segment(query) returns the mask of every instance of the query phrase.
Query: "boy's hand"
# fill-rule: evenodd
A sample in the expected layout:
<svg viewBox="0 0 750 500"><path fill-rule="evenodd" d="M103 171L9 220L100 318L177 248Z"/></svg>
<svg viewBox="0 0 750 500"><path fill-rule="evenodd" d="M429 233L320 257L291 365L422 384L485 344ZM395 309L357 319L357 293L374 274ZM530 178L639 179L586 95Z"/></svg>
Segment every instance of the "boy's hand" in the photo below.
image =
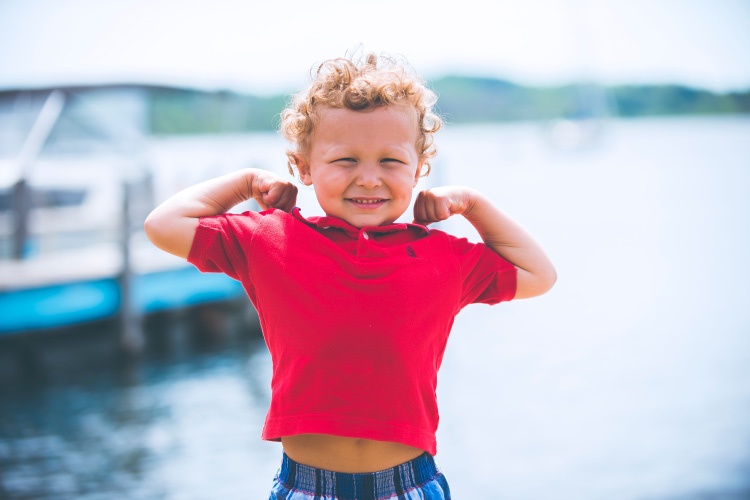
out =
<svg viewBox="0 0 750 500"><path fill-rule="evenodd" d="M289 213L295 205L298 190L296 186L290 182L282 179L267 171L255 170L251 183L249 187L250 195L259 205L264 210L271 208L277 208Z"/></svg>
<svg viewBox="0 0 750 500"><path fill-rule="evenodd" d="M414 205L414 222L419 224L426 225L448 219L451 215L464 214L470 210L472 206L474 198L474 191L469 188L454 186L445 186L421 191L418 195Z"/></svg>

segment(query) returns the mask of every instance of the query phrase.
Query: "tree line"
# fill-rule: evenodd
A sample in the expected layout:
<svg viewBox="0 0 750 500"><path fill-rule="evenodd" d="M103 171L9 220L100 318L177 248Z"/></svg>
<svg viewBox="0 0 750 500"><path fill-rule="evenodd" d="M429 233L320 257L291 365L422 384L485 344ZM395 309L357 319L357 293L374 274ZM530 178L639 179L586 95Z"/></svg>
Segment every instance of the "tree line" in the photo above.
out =
<svg viewBox="0 0 750 500"><path fill-rule="evenodd" d="M679 85L630 85L603 87L592 84L574 84L552 87L529 87L498 79L458 76L447 76L428 83L439 94L438 111L450 123L490 122L562 118L577 119L608 117L634 117L680 115L735 114L750 113L750 90L725 93L720 93ZM258 96L227 91L209 92L197 90L169 88L154 88L149 91L148 115L151 132L157 134L221 133L272 130L276 128L288 95Z"/></svg>

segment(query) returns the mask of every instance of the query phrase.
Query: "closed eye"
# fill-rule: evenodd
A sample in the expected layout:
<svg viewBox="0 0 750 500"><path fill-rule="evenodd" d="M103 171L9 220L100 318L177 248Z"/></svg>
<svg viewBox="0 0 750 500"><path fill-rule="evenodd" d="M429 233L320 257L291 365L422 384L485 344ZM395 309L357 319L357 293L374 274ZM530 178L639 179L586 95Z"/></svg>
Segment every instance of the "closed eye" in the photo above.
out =
<svg viewBox="0 0 750 500"><path fill-rule="evenodd" d="M404 164L405 163L400 160L392 158L386 158L381 161L386 162L392 162Z"/></svg>
<svg viewBox="0 0 750 500"><path fill-rule="evenodd" d="M351 162L353 163L357 161L353 158L338 158L340 159L333 160L332 164L333 163L340 162Z"/></svg>

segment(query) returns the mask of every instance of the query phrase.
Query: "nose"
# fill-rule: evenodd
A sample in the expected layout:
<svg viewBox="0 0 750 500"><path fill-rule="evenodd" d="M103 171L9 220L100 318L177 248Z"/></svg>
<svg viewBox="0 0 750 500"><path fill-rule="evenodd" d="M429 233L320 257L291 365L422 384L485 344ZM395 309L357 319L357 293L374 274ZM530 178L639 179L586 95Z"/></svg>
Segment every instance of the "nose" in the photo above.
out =
<svg viewBox="0 0 750 500"><path fill-rule="evenodd" d="M381 168L377 163L363 162L358 166L357 177L356 181L357 185L367 189L372 189L382 185L381 172Z"/></svg>

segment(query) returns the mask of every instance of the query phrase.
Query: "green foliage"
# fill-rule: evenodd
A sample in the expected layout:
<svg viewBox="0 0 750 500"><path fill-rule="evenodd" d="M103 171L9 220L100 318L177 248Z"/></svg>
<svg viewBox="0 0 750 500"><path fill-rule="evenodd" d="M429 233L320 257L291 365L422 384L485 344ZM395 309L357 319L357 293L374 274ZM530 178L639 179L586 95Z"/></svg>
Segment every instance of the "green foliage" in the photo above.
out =
<svg viewBox="0 0 750 500"><path fill-rule="evenodd" d="M438 112L450 122L481 122L503 120L516 120L526 118L530 111L528 104L523 97L524 89L512 83L500 80L485 78L471 78L451 76L443 78L432 83L432 88L439 94L438 105Z"/></svg>
<svg viewBox="0 0 750 500"><path fill-rule="evenodd" d="M600 117L609 115L629 117L665 115L750 113L750 91L722 94L676 85L632 85L606 88L591 84L574 84L556 87L528 87L497 79L459 76L448 76L431 82L431 86L439 95L438 112L452 123L487 122L546 119L563 117L572 118ZM182 134L236 132L270 130L277 126L280 113L284 107L286 96L261 97L230 92L207 92L183 89L159 88L150 90L150 126L154 134Z"/></svg>
<svg viewBox="0 0 750 500"><path fill-rule="evenodd" d="M662 86L628 86L614 87L611 91L617 104L618 114L626 117L650 115L669 115L731 113L742 112L742 95L746 101L750 94L735 94L740 98L737 102L729 95L718 95L705 90L696 89L672 85Z"/></svg>
<svg viewBox="0 0 750 500"><path fill-rule="evenodd" d="M285 100L284 96L261 97L227 92L205 92L193 90L164 88L151 91L149 119L152 134L180 134L242 132L246 131L269 130L276 125L275 121L284 107Z"/></svg>
<svg viewBox="0 0 750 500"><path fill-rule="evenodd" d="M606 88L591 84L574 84L557 87L526 87L499 80L469 77L446 77L433 81L432 86L439 94L439 111L455 123L504 121L560 118L579 118L609 116L634 117L638 116L743 113L750 112L750 91L727 94L719 94L708 91L676 85L656 85L622 86Z"/></svg>

